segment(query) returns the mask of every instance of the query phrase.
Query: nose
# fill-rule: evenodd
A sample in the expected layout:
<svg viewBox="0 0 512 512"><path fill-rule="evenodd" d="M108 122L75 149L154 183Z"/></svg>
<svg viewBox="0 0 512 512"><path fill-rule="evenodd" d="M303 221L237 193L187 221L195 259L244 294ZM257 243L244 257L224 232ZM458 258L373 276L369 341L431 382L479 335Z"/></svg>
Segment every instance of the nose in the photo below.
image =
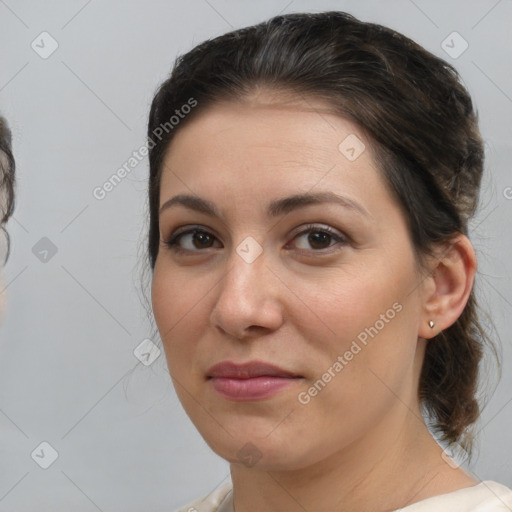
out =
<svg viewBox="0 0 512 512"><path fill-rule="evenodd" d="M255 260L249 263L241 257L234 251L228 263L228 270L216 288L217 295L210 317L212 324L223 333L240 340L258 336L277 330L283 324L283 306L280 296L283 285L270 267L264 252Z"/></svg>

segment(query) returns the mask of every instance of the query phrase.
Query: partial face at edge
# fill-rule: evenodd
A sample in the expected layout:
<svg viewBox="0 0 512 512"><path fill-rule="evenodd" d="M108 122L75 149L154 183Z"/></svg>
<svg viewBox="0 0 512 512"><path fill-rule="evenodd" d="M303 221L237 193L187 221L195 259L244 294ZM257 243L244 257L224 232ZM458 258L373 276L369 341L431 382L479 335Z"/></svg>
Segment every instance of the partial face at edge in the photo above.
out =
<svg viewBox="0 0 512 512"><path fill-rule="evenodd" d="M250 443L257 447L260 466L266 468L300 468L325 458L390 423L395 415L405 414L405 403L417 407L416 393L422 354L418 344L418 325L421 311L420 280L405 219L374 163L368 143L353 123L324 111L319 101L279 107L263 96L252 102L216 104L178 131L165 159L161 185L160 206L179 195L196 195L210 203L220 216L216 217L177 202L160 212L161 243L153 275L152 298L154 313L178 396L202 436L218 454L230 461L240 460L240 449ZM297 376L272 395L262 399L236 401L219 393L208 376L210 367L222 361L241 363L257 360L271 363ZM319 202L290 208L291 201L269 213L269 204L291 195L332 193L344 199L339 202ZM367 148L354 160L360 150L356 136ZM172 246L164 244L182 233ZM195 228L202 232L195 234L183 232Z"/></svg>
<svg viewBox="0 0 512 512"><path fill-rule="evenodd" d="M6 303L6 292L4 289L3 267L7 251L7 240L5 234L0 230L0 320L2 318ZM2 217L5 210L6 200L5 190L0 189L0 217ZM6 156L3 151L0 150L0 173L8 167L8 161Z"/></svg>

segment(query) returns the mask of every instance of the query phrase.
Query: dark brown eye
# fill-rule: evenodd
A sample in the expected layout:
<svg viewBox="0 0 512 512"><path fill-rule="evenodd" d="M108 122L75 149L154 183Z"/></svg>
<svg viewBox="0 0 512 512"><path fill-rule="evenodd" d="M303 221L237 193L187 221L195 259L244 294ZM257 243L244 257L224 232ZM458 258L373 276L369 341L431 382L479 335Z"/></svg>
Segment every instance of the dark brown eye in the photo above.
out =
<svg viewBox="0 0 512 512"><path fill-rule="evenodd" d="M344 237L327 226L307 226L307 228L294 237L293 241L296 248L302 251L314 251L318 252L335 246L336 244L343 245L348 241ZM296 242L301 240L301 242Z"/></svg>
<svg viewBox="0 0 512 512"><path fill-rule="evenodd" d="M216 239L214 235L204 230L199 229L190 229L176 234L168 241L164 243L175 251L184 251L197 252L198 250L205 249L212 247Z"/></svg>
<svg viewBox="0 0 512 512"><path fill-rule="evenodd" d="M194 231L196 232L192 233L192 238L193 242L196 242L196 246L197 248L201 248L210 247L213 242L213 237L208 233L200 231Z"/></svg>
<svg viewBox="0 0 512 512"><path fill-rule="evenodd" d="M313 232L309 233L308 237L308 241L314 249L322 249L327 247L330 245L329 243L332 237L330 234L323 232L317 231L319 232Z"/></svg>

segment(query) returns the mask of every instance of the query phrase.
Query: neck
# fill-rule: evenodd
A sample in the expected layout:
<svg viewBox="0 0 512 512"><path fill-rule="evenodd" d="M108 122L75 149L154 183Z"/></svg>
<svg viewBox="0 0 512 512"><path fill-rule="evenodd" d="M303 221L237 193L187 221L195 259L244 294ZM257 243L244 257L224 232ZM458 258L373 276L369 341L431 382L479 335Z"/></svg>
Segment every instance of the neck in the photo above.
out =
<svg viewBox="0 0 512 512"><path fill-rule="evenodd" d="M280 470L248 468L238 463L230 464L234 490L234 503L236 512L271 512L275 511L300 512L311 510L318 512L349 512L392 511L429 497L472 485L477 482L460 469L452 469L441 456L442 450L426 428L419 411L411 411L401 404L393 418L388 418L350 445L332 453L329 457L304 468L287 470Z"/></svg>

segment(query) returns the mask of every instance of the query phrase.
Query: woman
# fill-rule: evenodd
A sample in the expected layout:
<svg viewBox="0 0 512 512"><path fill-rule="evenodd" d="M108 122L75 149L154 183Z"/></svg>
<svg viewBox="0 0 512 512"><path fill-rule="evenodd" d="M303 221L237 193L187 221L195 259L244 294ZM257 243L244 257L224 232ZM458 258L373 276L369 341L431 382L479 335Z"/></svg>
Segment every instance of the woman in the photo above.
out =
<svg viewBox="0 0 512 512"><path fill-rule="evenodd" d="M9 253L9 236L5 229L5 225L12 214L14 209L15 164L11 148L11 134L6 120L0 115L0 256L2 264L6 263ZM0 274L0 316L3 311L5 303L5 294L3 282Z"/></svg>
<svg viewBox="0 0 512 512"><path fill-rule="evenodd" d="M204 42L180 58L153 100L149 119L150 159L150 219L148 249L152 273L152 305L173 381L183 407L211 448L230 463L232 482L181 510L195 511L424 511L511 510L512 491L499 483L480 480L464 471L433 438L427 425L450 447L471 452L471 427L480 414L476 399L478 367L487 339L478 321L473 287L477 260L468 235L468 221L475 212L483 167L483 146L471 100L452 67L397 32L338 12L287 15Z"/></svg>

